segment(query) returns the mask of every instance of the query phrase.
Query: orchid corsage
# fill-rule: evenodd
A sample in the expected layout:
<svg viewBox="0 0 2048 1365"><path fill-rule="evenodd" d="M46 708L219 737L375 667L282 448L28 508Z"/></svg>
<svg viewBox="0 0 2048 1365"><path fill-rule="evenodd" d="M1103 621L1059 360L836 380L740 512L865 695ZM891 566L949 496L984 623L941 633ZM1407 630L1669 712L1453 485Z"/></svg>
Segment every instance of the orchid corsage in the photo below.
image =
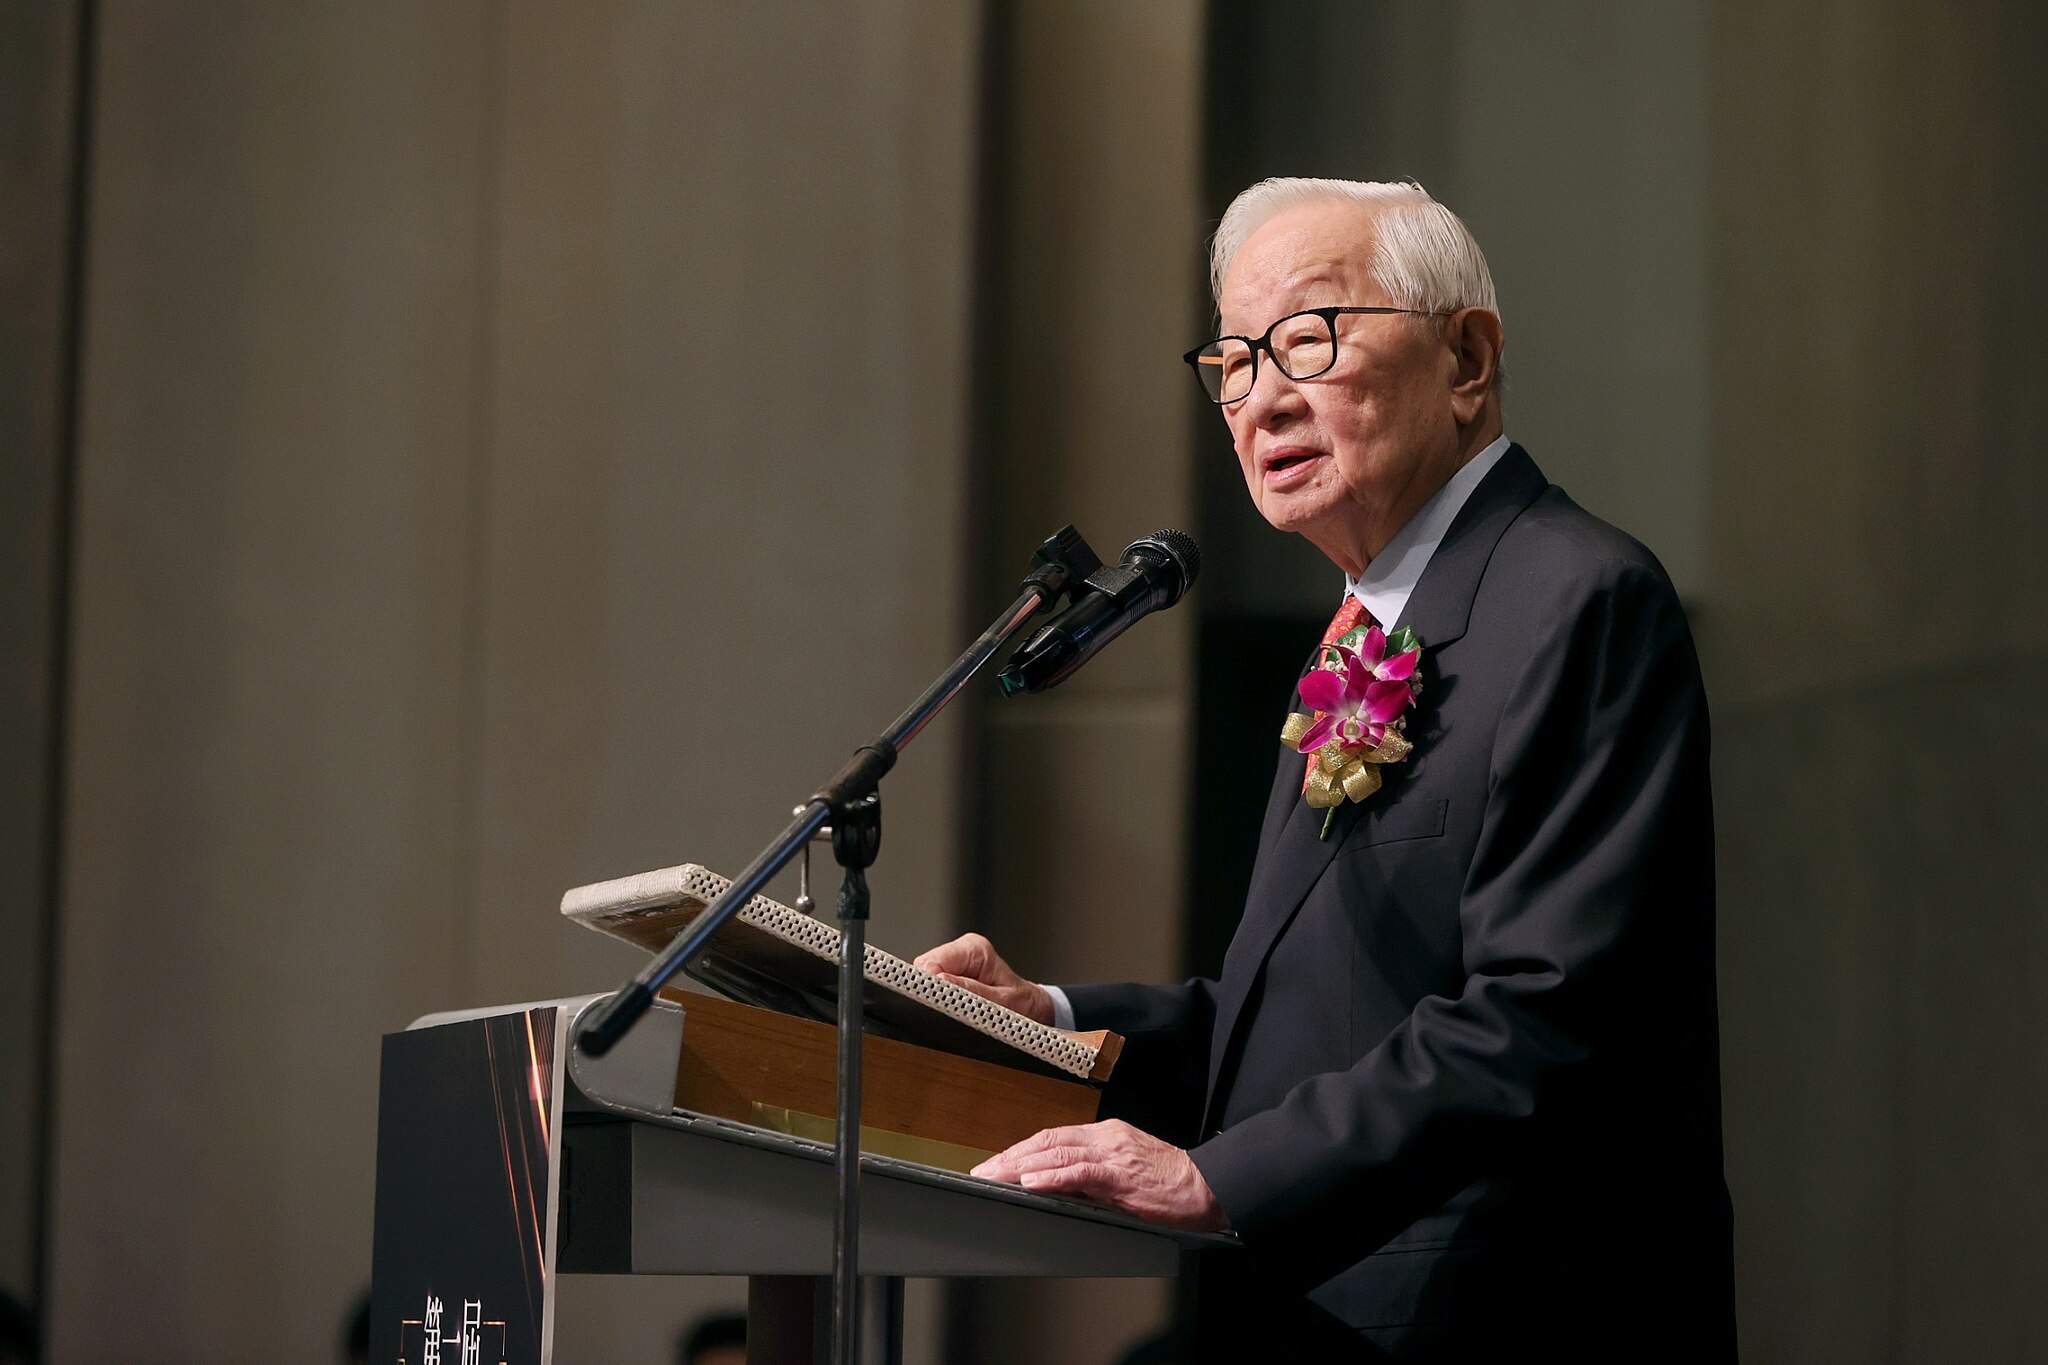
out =
<svg viewBox="0 0 2048 1365"><path fill-rule="evenodd" d="M1327 839L1336 811L1346 799L1363 802L1381 787L1380 765L1403 761L1413 747L1404 735L1406 716L1421 688L1415 673L1422 649L1411 630L1404 626L1389 637L1376 625L1347 633L1339 642L1324 647L1324 659L1300 682L1299 695L1314 714L1290 714L1281 736L1284 745L1311 758L1303 792L1310 807L1327 811L1319 837Z"/></svg>

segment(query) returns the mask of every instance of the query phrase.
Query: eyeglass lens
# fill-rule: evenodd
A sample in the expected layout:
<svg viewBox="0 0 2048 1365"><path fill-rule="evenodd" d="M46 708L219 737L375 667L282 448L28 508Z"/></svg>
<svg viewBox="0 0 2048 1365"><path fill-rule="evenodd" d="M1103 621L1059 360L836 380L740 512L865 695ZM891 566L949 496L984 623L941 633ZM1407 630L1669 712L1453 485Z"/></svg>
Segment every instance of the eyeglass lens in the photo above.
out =
<svg viewBox="0 0 2048 1365"><path fill-rule="evenodd" d="M1305 312L1279 320L1268 333L1269 354L1284 374L1295 380L1313 378L1332 367L1335 359L1335 340L1329 318ZM1196 368L1212 402L1234 402L1248 395L1255 380L1257 357L1253 343L1233 337L1213 341L1196 355Z"/></svg>

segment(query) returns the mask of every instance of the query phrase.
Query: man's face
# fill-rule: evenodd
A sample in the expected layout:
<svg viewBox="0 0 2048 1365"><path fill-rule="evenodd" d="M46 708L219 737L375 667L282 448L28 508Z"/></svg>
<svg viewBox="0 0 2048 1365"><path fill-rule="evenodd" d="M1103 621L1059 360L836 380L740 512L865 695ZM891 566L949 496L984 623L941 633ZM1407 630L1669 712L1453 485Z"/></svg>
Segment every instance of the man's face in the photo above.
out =
<svg viewBox="0 0 2048 1365"><path fill-rule="evenodd" d="M1247 398L1222 407L1252 500L1273 527L1303 534L1349 571L1356 573L1447 478L1458 464L1459 428L1451 402L1457 361L1430 318L1397 315L1341 315L1336 319L1337 359L1331 370L1308 380L1291 381L1261 352L1255 386ZM1222 333L1259 337L1278 318L1306 309L1330 306L1385 306L1393 303L1371 277L1372 210L1339 203L1292 208L1265 223L1238 251L1220 293Z"/></svg>

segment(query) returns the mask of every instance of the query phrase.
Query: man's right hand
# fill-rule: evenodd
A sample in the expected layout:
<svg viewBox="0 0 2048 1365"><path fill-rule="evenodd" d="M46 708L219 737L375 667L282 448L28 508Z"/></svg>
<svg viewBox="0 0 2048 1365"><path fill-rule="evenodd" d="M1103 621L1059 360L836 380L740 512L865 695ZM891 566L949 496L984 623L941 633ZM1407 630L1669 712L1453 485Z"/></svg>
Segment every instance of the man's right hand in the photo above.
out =
<svg viewBox="0 0 2048 1365"><path fill-rule="evenodd" d="M969 933L929 950L915 958L914 965L1050 1027L1054 1022L1053 1001L1045 988L1021 977L1000 957L989 940L980 934Z"/></svg>

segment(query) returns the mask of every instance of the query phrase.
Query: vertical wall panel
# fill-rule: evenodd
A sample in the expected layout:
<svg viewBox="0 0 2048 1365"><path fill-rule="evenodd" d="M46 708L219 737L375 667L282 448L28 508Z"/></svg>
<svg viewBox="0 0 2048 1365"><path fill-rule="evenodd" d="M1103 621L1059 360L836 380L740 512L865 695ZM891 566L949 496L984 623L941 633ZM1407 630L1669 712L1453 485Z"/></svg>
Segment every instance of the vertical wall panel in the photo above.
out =
<svg viewBox="0 0 2048 1365"><path fill-rule="evenodd" d="M548 919L563 885L688 857L735 871L854 747L875 735L962 646L959 630L972 29L942 6L906 6L853 21L753 7L714 19L648 5L606 15L520 8L510 31L490 475L476 962L480 990L517 993L565 975L607 983L631 952ZM950 919L954 730L942 719L909 750L888 791L885 856L876 873L878 944L920 947Z"/></svg>
<svg viewBox="0 0 2048 1365"><path fill-rule="evenodd" d="M1706 588L1708 462L1706 224L1708 125L1706 6L1615 6L1591 0L1530 6L1506 0L1456 6L1456 88L1448 102L1452 141L1440 191L1488 249L1508 332L1505 428L1529 448L1549 476L1590 508L1651 546L1688 600Z"/></svg>
<svg viewBox="0 0 2048 1365"><path fill-rule="evenodd" d="M483 590L481 739L468 989L477 1000L610 987L639 964L637 953L560 921L554 905L565 886L691 859L732 874L787 822L790 809L878 731L963 647L963 480L975 30L971 12L947 3L899 3L836 13L801 5L512 7L508 16L494 354L487 383L491 450ZM947 715L922 734L888 782L871 938L880 946L919 952L952 924L959 718ZM665 1361L676 1323L738 1286L584 1281L567 1286L561 1340L606 1361ZM833 904L830 852L819 853L820 904ZM928 1348L929 1309L912 1326Z"/></svg>
<svg viewBox="0 0 2048 1365"><path fill-rule="evenodd" d="M2048 1067L2048 934L2041 911L2048 815L2048 565L2038 529L2048 516L2048 275L2038 246L2048 228L2048 103L2035 76L2048 49L2048 22L2034 5L1891 0L1884 4L1718 5L1713 24L1712 373L1715 431L1707 656L1717 713L1726 1077L1746 1357L1766 1360L2035 1359L2048 1350L2034 1295L2048 1261L2048 1111L2032 1078Z"/></svg>
<svg viewBox="0 0 2048 1365"><path fill-rule="evenodd" d="M312 8L110 4L103 6L80 475L73 732L62 956L52 1353L62 1360L323 1358L367 1272L377 1034L451 994L461 838L462 658L476 232L481 6Z"/></svg>
<svg viewBox="0 0 2048 1365"><path fill-rule="evenodd" d="M1715 23L1715 395L1718 423L1714 569L1730 624L1777 643L1774 668L1731 674L1729 696L1764 697L1908 666L1953 667L1964 654L2010 655L2048 647L2048 556L2041 555L2038 530L2048 485L2048 277L2037 249L2048 193L2037 170L2048 132L2048 105L2026 74L2048 44L2040 14L2031 6L1898 0L1881 5L1828 4L1800 17L1763 6L1728 5Z"/></svg>
<svg viewBox="0 0 2048 1365"><path fill-rule="evenodd" d="M976 508L977 559L991 608L1011 596L1036 544L1070 520L1110 559L1140 534L1190 523L1194 503L1190 459L1194 385L1178 360L1200 326L1193 300L1200 248L1197 185L1202 13L1195 3L999 4L992 149L987 306L985 497ZM987 932L1020 970L1042 981L1179 978L1194 619L1188 606L1144 621L1054 692L981 704L982 861L966 924ZM1154 1282L1068 1282L978 1286L959 1308L964 1337L986 1361L1109 1361L1164 1321L1168 1287Z"/></svg>
<svg viewBox="0 0 2048 1365"><path fill-rule="evenodd" d="M75 136L82 27L79 5L61 2L0 7L0 237L0 1291L32 1303L39 1277L46 1015L51 983L45 979L51 924L52 839L58 813L51 779L61 751L58 729L69 515L67 430Z"/></svg>

